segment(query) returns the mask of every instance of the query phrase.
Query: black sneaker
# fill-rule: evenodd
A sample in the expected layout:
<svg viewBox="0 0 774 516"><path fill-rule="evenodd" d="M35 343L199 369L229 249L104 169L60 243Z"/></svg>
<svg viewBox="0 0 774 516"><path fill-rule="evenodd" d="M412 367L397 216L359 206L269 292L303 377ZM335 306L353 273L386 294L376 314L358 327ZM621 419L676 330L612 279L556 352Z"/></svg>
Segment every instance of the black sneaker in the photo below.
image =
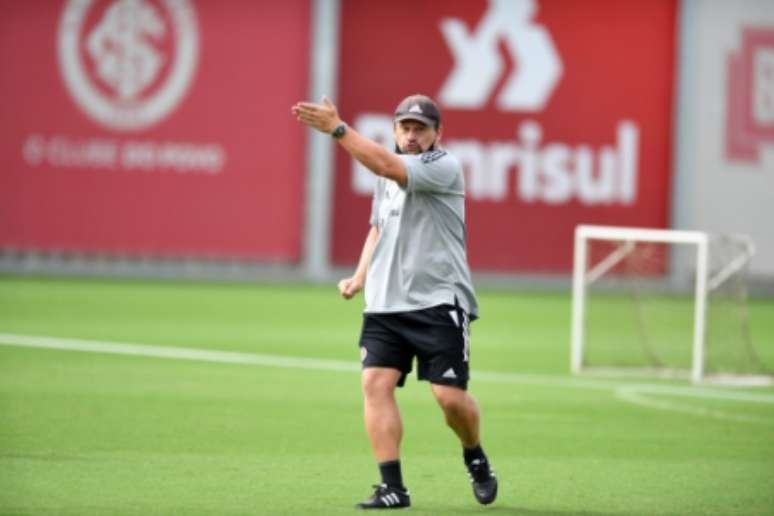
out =
<svg viewBox="0 0 774 516"><path fill-rule="evenodd" d="M496 477L487 460L485 459L476 459L467 465L468 472L472 485L474 495L479 503L485 505L492 503L496 499L498 486Z"/></svg>
<svg viewBox="0 0 774 516"><path fill-rule="evenodd" d="M375 491L373 495L365 501L357 504L355 507L359 509L397 509L410 507L410 499L408 491L389 486L384 483L379 485L374 485Z"/></svg>

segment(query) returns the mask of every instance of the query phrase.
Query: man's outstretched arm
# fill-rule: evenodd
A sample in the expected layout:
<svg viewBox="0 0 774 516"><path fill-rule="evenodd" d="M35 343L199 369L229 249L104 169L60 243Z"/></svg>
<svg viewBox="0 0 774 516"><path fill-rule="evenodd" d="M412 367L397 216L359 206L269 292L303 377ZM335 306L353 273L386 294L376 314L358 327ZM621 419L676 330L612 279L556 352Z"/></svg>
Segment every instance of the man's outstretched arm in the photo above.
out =
<svg viewBox="0 0 774 516"><path fill-rule="evenodd" d="M407 183L407 175L404 163L397 155L384 149L381 145L359 134L352 128L348 127L344 135L337 140L351 156L375 174L395 181L400 185L405 187ZM339 117L336 107L327 97L323 97L322 102L318 104L309 102L300 102L294 105L291 110L294 116L300 121L308 126L328 134L332 133L337 126L343 123Z"/></svg>

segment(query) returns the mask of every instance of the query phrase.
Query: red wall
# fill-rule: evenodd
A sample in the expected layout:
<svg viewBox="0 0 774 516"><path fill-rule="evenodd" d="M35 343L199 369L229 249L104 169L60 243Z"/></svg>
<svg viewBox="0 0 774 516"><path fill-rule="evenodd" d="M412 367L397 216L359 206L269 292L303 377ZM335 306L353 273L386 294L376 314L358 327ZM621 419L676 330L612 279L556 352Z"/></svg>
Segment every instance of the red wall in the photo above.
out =
<svg viewBox="0 0 774 516"><path fill-rule="evenodd" d="M567 272L571 270L573 228L580 223L666 227L668 222L675 15L675 1L557 0L538 2L504 1L435 2L342 0L339 109L345 121L366 132L365 116L376 117L389 127L389 116L403 96L421 91L438 100L444 119L442 142L462 160L466 171L469 257L473 269L533 272ZM337 165L332 259L337 264L355 263L368 228L370 199L365 188L355 186L351 159L339 150ZM459 53L467 52L471 71L455 70L454 45ZM534 87L516 88L513 98L506 95L511 80L533 81ZM538 144L530 144L523 136L536 128L541 134ZM557 57L551 82L550 50L539 41L547 41ZM494 63L496 72L488 76L486 64ZM467 79L453 83L455 72ZM444 94L445 88L456 89L457 95Z"/></svg>
<svg viewBox="0 0 774 516"><path fill-rule="evenodd" d="M301 243L305 132L289 115L289 107L308 92L310 11L307 1L259 2L248 0L190 2L187 9L172 13L160 0L145 0L151 12L127 33L130 44L99 35L118 32L120 13L110 11L112 2L96 0L79 12L76 2L9 2L0 18L0 163L0 246L7 248L136 254L213 256L298 261ZM120 66L140 66L148 78L140 85L128 81ZM88 86L86 94L65 82L68 73ZM182 55L192 48L196 58L187 60ZM107 114L98 114L99 105L107 106ZM136 23L124 15L123 24ZM148 121L147 113L154 113L157 119Z"/></svg>
<svg viewBox="0 0 774 516"><path fill-rule="evenodd" d="M129 18L112 9L116 1L94 0L85 3L72 1L10 2L0 23L0 147L0 247L136 255L226 257L289 262L300 260L303 221L306 132L289 114L290 105L307 96L309 80L310 5L308 1L258 2L247 0L183 2L180 10L170 10L162 0L145 0L145 17ZM344 119L367 136L390 138L392 109L404 96L421 91L438 99L444 118L443 143L461 160L466 171L469 256L473 269L557 273L570 271L573 228L580 223L659 227L668 226L675 15L675 1L621 2L617 0L487 1L446 2L399 0L384 2L342 0L337 104ZM367 232L370 197L366 173L355 174L350 157L337 150L331 258L336 265L354 265Z"/></svg>

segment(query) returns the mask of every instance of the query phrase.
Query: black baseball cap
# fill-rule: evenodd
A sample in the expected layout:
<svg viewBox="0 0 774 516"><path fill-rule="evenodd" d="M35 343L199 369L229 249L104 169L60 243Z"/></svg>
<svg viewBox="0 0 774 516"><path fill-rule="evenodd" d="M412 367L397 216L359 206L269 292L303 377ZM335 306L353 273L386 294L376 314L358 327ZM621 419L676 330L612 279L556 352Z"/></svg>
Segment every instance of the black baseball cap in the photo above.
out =
<svg viewBox="0 0 774 516"><path fill-rule="evenodd" d="M433 126L437 129L440 125L441 121L440 111L435 103L430 97L419 94L415 94L405 98L398 106L395 111L394 118L395 123L404 120L417 120L429 126Z"/></svg>

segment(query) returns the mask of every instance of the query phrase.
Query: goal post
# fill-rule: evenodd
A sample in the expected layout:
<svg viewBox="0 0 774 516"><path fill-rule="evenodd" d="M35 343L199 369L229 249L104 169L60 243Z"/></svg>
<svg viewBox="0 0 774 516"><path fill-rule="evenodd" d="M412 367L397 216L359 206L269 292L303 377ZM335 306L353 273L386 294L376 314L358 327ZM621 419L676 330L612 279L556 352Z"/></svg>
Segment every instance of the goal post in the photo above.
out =
<svg viewBox="0 0 774 516"><path fill-rule="evenodd" d="M729 256L718 254L710 256L719 241L709 233L696 231L581 225L575 229L573 274L570 366L573 373L602 368L624 371L633 368L687 373L693 383L703 382L707 374L707 318L710 293L732 278L742 275L754 252L752 241L743 235L728 237L733 243L733 253ZM628 355L617 363L603 364L621 350L602 355L595 361L589 361L589 346L595 346L588 333L589 297L592 292L598 297L608 294L608 318L597 316L598 326L608 326L606 338L608 348L632 346L632 341L640 341L639 349L629 355L640 355L642 364ZM644 302L658 298L663 313L674 312L684 314L679 331L673 323L662 323L663 328L655 332ZM632 318L630 334L613 335L614 329L621 325L620 318ZM667 294L680 298L681 307L667 299ZM657 341L673 339L675 343L663 348ZM627 304L633 305L631 317L622 306ZM690 360L672 360L679 355ZM619 284L627 284L625 294ZM747 332L745 322L739 332ZM736 304L746 303L746 297ZM742 307L740 313L747 317Z"/></svg>

